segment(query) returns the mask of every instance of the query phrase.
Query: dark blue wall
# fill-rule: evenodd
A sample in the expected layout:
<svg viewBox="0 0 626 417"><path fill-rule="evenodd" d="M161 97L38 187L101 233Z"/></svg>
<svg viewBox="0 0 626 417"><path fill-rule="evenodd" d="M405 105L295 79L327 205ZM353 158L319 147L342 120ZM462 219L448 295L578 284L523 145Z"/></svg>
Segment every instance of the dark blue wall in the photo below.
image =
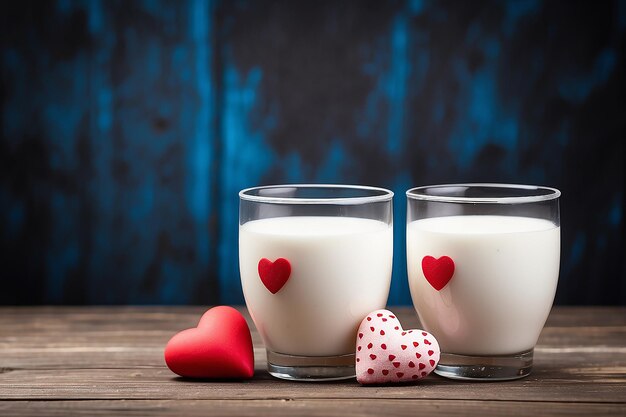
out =
<svg viewBox="0 0 626 417"><path fill-rule="evenodd" d="M0 189L0 304L45 303L243 303L237 263L238 189L259 184L293 182L361 183L389 187L395 191L396 254L390 304L409 304L404 251L405 190L414 185L467 181L535 183L562 189L562 270L557 297L559 303L626 304L624 229L624 140L626 136L624 69L626 1L569 2L543 1L95 1L2 2Z"/></svg>

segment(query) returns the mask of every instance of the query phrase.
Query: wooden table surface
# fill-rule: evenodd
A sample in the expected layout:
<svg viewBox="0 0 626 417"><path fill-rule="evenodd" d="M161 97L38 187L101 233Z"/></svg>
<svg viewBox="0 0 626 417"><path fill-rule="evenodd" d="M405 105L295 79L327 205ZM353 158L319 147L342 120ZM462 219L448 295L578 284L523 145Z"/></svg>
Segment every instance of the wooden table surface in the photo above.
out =
<svg viewBox="0 0 626 417"><path fill-rule="evenodd" d="M250 320L255 348L256 370L254 378L246 381L191 381L176 377L164 365L163 348L170 337L180 329L194 326L205 309L198 307L0 307L0 416L25 415L272 415L339 415L343 416L448 415L626 415L626 308L555 307L542 334L535 352L535 366L531 375L525 379L507 382L477 383L452 381L433 375L414 385L362 387L354 380L328 383L298 383L274 379L265 372L265 353L259 336ZM418 321L411 308L393 308L406 328L418 327Z"/></svg>

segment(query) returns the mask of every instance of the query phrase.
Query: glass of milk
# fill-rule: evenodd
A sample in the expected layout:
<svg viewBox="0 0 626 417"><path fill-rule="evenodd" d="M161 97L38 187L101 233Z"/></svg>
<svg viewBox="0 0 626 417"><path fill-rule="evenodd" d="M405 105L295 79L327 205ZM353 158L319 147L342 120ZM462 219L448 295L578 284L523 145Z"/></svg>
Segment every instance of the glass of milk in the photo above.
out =
<svg viewBox="0 0 626 417"><path fill-rule="evenodd" d="M530 373L533 362L533 350L550 311L554 299L559 272L560 249L559 190L547 187L500 184L455 184L418 187L407 191L407 264L411 296L422 325L437 338L442 352L436 373L453 379L506 380L524 377Z"/></svg>
<svg viewBox="0 0 626 417"><path fill-rule="evenodd" d="M393 245L392 218L392 192L381 188L347 185L314 185L281 185L250 188L240 191L239 242L239 262L241 279L246 305L266 347L268 372L275 377L293 380L335 380L355 377L355 333L361 321L369 312L385 307L390 287Z"/></svg>

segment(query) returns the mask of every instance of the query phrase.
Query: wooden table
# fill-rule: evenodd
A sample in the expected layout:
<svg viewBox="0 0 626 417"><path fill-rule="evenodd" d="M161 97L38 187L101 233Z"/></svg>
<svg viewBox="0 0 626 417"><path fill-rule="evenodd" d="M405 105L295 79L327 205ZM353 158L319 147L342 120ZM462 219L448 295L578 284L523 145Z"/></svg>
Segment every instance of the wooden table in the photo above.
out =
<svg viewBox="0 0 626 417"><path fill-rule="evenodd" d="M554 307L535 352L535 367L530 377L512 382L475 383L451 381L433 374L416 385L362 387L353 380L335 383L296 383L274 379L265 372L265 355L259 335L254 331L256 374L251 381L191 381L178 378L165 367L162 350L170 337L180 329L194 326L205 308L196 307L0 307L0 416L25 415L213 415L339 415L343 416L448 415L626 415L626 308ZM407 328L418 326L418 320L410 308L393 309Z"/></svg>

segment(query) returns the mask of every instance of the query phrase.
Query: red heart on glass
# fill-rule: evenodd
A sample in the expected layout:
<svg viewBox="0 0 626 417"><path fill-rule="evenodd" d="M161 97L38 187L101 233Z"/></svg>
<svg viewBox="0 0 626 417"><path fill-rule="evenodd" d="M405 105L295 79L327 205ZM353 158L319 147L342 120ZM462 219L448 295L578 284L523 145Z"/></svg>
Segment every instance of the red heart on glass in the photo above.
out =
<svg viewBox="0 0 626 417"><path fill-rule="evenodd" d="M173 336L167 344L164 353L166 364L173 372L183 377L200 378L251 378L254 373L254 358L251 334L245 319L238 311L231 307L225 306L217 306L204 313L196 328L184 330Z"/></svg>
<svg viewBox="0 0 626 417"><path fill-rule="evenodd" d="M289 278L291 273L291 267L289 261L284 258L279 258L273 262L263 257L258 264L258 272L261 280L265 286L272 294L276 294L285 284Z"/></svg>
<svg viewBox="0 0 626 417"><path fill-rule="evenodd" d="M437 259L431 256L425 256L422 260L422 270L426 279L435 290L439 291L445 287L453 276L455 269L455 265L452 259L447 256L443 256Z"/></svg>

